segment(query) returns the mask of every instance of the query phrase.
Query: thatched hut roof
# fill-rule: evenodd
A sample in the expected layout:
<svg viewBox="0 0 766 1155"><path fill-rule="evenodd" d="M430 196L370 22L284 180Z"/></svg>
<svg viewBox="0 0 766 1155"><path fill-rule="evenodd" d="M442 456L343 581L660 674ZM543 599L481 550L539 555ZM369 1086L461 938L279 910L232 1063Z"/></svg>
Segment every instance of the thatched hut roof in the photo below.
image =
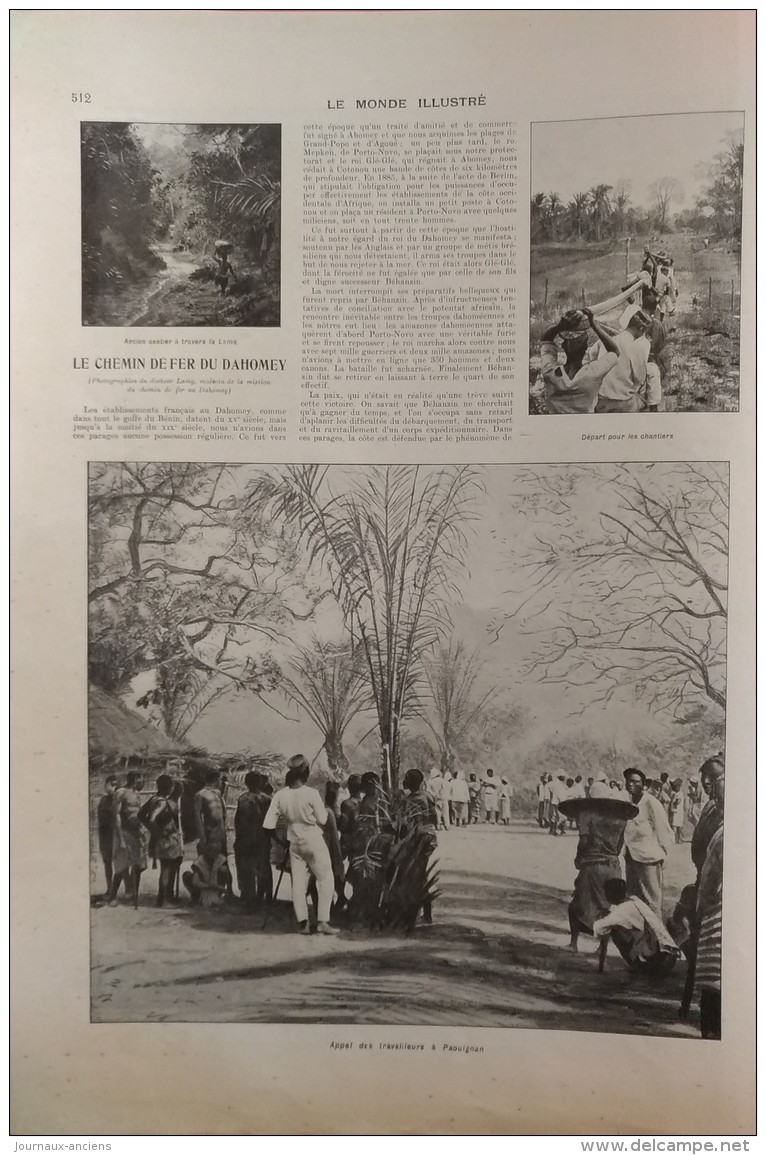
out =
<svg viewBox="0 0 766 1155"><path fill-rule="evenodd" d="M117 699L96 686L90 686L88 719L89 753L92 760L103 758L118 758L182 754L185 748Z"/></svg>

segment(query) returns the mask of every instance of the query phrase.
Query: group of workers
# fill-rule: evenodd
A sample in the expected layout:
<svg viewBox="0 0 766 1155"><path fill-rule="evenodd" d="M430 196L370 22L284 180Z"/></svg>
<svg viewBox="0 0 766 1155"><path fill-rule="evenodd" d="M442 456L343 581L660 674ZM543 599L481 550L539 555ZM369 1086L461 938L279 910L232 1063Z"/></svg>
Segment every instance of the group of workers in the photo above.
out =
<svg viewBox="0 0 766 1155"><path fill-rule="evenodd" d="M663 786L650 792L646 775L636 767L624 771L624 791L616 791L604 780L594 782L585 802L564 801L563 812L575 815L579 834L575 864L578 872L569 908L570 948L577 952L580 934L592 934L606 943L610 938L631 968L653 974L666 975L683 954L687 960L687 979L681 1011L685 1018L695 986L700 992L700 1021L702 1037L719 1038L721 1026L721 919L723 847L724 760L720 754L704 762L699 773L702 790L707 799L698 812L691 838L691 859L697 880L683 889L672 913L665 910L663 869L675 839L670 820L673 802L680 792L671 782L665 788L666 799L659 797Z"/></svg>
<svg viewBox="0 0 766 1155"><path fill-rule="evenodd" d="M490 768L481 779L452 770L406 771L401 789L389 798L377 774L350 775L344 788L329 780L322 795L308 784L308 759L298 754L288 761L284 787L275 792L266 774L247 772L234 817L233 855L241 904L252 911L274 901L285 873L289 873L297 931L304 934L336 935L339 929L330 920L343 910L348 921L411 929L417 919L431 923L429 868L440 829L477 823L510 824L512 788ZM576 882L569 908L570 948L576 951L581 933L612 940L629 966L654 974L667 974L683 953L688 959L688 980L700 989L701 1026L704 1037L720 1036L720 968L724 761L719 754L704 763L698 776L685 783L664 773L652 780L636 767L625 770L622 783L599 772L592 777L542 774L537 789L537 823L554 836L577 828ZM211 908L235 899L229 859L227 812L219 769L210 768L193 798L197 856L181 876L184 848L179 802L182 784L171 772L158 775L155 792L144 801L142 772L130 769L122 786L110 775L97 808L98 836L108 890L100 901L117 906L120 885L137 906L141 875L150 857L158 870L157 906L178 901L181 880L192 904ZM691 855L697 881L683 890L673 912L665 918L663 868L673 845L680 841L686 822L691 826Z"/></svg>
<svg viewBox="0 0 766 1155"><path fill-rule="evenodd" d="M607 777L603 772L587 777L580 774L570 776L560 771L557 775L542 773L536 786L537 803L537 824L554 836L563 834L576 826L574 820L563 815L559 808L561 802L571 799L597 797L628 798L624 783ZM704 798L698 777L691 777L687 784L682 777L671 778L667 772L662 772L657 779L646 777L646 792L659 800L665 812L675 842L688 841L702 809Z"/></svg>
<svg viewBox="0 0 766 1155"><path fill-rule="evenodd" d="M284 875L289 874L297 928L301 933L338 934L330 919L332 910L371 924L392 922L392 907L398 904L395 922L408 927L420 915L429 922L431 915L426 879L441 811L425 786L425 775L414 767L405 774L400 791L389 800L377 774L350 775L344 789L332 780L326 783L323 796L307 784L311 767L302 754L288 760L284 787L275 792L266 774L247 772L234 817L233 855L239 893L237 900L251 910L275 900ZM229 837L221 771L211 766L193 799L197 857L183 874L184 846L180 809L181 781L168 772L158 775L155 793L142 801L143 777L139 770L129 770L123 786L113 774L105 779L105 791L97 806L98 841L107 884L106 892L94 905L117 905L121 885L137 907L141 877L150 857L158 872L157 907L178 901L181 880L193 904L211 908L235 899L229 860ZM308 898L312 899L315 917L309 919Z"/></svg>
<svg viewBox="0 0 766 1155"><path fill-rule="evenodd" d="M658 412L669 370L669 319L675 310L678 292L672 257L666 253L654 254L645 248L642 268L616 296L592 306L569 310L543 332L540 345L541 369L548 412L554 414L626 413ZM625 305L616 326L604 324L599 316Z"/></svg>
<svg viewBox="0 0 766 1155"><path fill-rule="evenodd" d="M436 804L438 829L445 829L482 823L510 826L514 787L507 777L496 776L493 768L488 768L483 776L471 773L466 777L462 770L433 767L427 782L428 792Z"/></svg>

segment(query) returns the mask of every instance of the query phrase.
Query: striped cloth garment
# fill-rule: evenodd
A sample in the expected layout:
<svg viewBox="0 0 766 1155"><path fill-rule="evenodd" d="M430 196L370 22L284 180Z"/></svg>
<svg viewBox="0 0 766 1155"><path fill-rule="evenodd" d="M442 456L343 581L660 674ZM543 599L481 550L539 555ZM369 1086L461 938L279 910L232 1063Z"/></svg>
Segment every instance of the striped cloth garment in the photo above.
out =
<svg viewBox="0 0 766 1155"><path fill-rule="evenodd" d="M695 976L697 985L701 988L721 990L722 914L723 827L719 827L711 839L700 877L698 912L700 923Z"/></svg>

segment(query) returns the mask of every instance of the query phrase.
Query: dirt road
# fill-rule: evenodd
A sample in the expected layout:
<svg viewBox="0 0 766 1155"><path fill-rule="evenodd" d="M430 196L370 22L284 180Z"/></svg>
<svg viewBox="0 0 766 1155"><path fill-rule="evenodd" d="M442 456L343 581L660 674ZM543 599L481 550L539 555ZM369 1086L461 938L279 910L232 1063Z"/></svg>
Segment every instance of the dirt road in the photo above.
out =
<svg viewBox="0 0 766 1155"><path fill-rule="evenodd" d="M659 985L628 972L619 956L610 953L605 974L597 974L594 942L586 939L580 956L568 952L566 907L571 893L575 834L555 839L527 824L507 828L479 826L440 834L441 896L435 907L435 925L403 938L347 928L336 940L295 935L290 907L281 901L264 931L262 916L179 908L156 910L148 893L137 912L126 906L92 910L92 1016L95 1021L298 1022L537 1027L696 1037L696 1029L678 1023L677 1010L683 979L683 967ZM691 878L688 844L675 849L667 871L669 898ZM151 870L144 878L147 892L155 881Z"/></svg>
<svg viewBox="0 0 766 1155"><path fill-rule="evenodd" d="M224 298L211 276L205 279L195 277L209 262L204 255L177 251L171 241L153 246L165 265L153 277L114 293L101 292L89 307L94 317L90 324L139 327L180 326L270 326L279 324L278 285L276 293L262 269L239 269Z"/></svg>

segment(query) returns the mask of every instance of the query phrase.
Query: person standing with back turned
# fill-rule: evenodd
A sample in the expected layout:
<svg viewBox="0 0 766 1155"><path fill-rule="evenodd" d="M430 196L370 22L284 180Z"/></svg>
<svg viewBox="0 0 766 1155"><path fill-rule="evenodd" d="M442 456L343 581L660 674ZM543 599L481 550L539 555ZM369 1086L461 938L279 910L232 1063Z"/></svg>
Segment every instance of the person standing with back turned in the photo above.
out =
<svg viewBox="0 0 766 1155"><path fill-rule="evenodd" d="M327 812L318 791L307 786L310 769L307 759L302 755L295 755L289 760L285 787L275 794L263 823L263 829L274 831L282 818L286 821L289 842L293 905L300 934L311 934L308 915L307 892L312 877L317 881L317 934L334 935L340 932L329 924L330 912L335 886L330 855L323 836L323 828L327 821Z"/></svg>

